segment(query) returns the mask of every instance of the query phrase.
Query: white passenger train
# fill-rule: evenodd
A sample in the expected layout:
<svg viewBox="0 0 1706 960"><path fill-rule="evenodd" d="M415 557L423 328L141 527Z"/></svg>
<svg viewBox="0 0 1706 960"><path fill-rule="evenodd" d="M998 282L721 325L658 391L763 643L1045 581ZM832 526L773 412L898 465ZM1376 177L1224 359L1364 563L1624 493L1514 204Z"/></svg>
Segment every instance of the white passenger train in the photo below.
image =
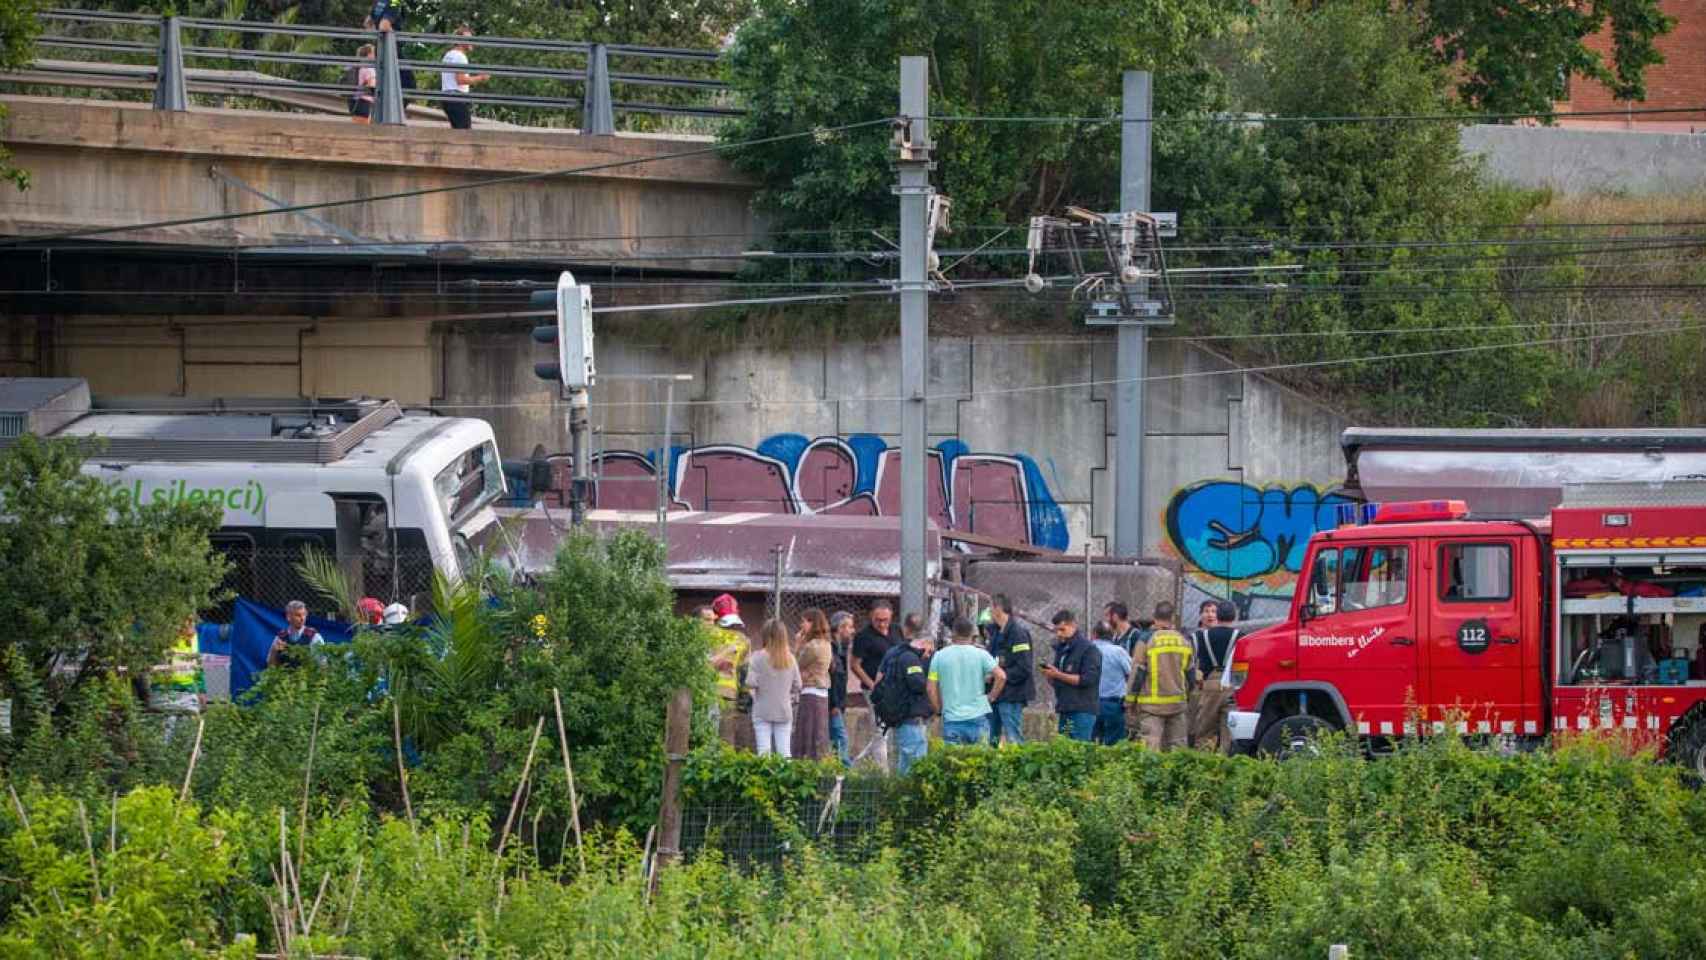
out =
<svg viewBox="0 0 1706 960"><path fill-rule="evenodd" d="M491 506L505 494L503 474L491 426L483 420L408 413L386 400L92 398L81 379L0 379L0 443L22 433L97 440L83 470L104 480L116 494L140 503L183 500L214 502L224 511L224 522L212 539L232 562L231 589L260 602L276 604L303 592L293 567L310 548L337 557L368 594L407 602L427 589L434 569L455 579L467 573L475 558L468 542L497 518Z"/></svg>

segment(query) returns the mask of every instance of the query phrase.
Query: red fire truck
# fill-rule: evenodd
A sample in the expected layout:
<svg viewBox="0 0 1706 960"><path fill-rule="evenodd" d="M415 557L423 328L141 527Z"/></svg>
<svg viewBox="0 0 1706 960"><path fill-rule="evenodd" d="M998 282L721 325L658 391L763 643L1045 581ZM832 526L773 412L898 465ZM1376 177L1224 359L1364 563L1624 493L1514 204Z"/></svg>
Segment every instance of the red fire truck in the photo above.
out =
<svg viewBox="0 0 1706 960"><path fill-rule="evenodd" d="M1620 730L1639 744L1652 745L1706 779L1706 511L1706 482L1584 484L1565 488L1562 503L1541 520L1475 519L1459 500L1346 504L1335 528L1314 534L1287 619L1239 639L1231 673L1238 688L1230 720L1235 748L1283 755L1305 746L1322 730L1350 731L1376 749L1406 735L1450 734L1507 738L1514 744L1534 743L1558 731Z"/></svg>

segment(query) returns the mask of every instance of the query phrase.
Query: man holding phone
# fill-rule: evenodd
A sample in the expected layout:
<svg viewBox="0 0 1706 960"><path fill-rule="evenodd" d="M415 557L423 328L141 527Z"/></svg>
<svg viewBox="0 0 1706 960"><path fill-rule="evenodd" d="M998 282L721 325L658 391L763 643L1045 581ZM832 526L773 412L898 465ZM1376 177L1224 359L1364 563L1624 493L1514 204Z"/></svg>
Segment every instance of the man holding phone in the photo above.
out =
<svg viewBox="0 0 1706 960"><path fill-rule="evenodd" d="M1084 636L1077 626L1075 616L1070 610L1062 609L1051 620L1056 635L1054 664L1042 663L1037 672L1050 681L1054 689L1060 734L1086 743L1092 740L1099 703L1099 690L1101 670L1101 654Z"/></svg>

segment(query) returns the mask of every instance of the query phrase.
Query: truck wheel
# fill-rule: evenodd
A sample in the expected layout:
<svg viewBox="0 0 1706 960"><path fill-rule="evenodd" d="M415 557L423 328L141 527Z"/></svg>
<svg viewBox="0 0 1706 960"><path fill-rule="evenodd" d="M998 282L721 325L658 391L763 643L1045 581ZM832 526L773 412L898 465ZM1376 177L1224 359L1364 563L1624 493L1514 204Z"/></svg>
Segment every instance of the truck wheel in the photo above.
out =
<svg viewBox="0 0 1706 960"><path fill-rule="evenodd" d="M1260 739L1257 753L1282 760L1305 755L1318 755L1319 749L1316 738L1333 731L1332 725L1320 718L1308 715L1296 715L1283 718L1273 723Z"/></svg>
<svg viewBox="0 0 1706 960"><path fill-rule="evenodd" d="M1698 787L1706 783L1706 717L1697 717L1674 739L1669 757L1683 769L1685 778Z"/></svg>

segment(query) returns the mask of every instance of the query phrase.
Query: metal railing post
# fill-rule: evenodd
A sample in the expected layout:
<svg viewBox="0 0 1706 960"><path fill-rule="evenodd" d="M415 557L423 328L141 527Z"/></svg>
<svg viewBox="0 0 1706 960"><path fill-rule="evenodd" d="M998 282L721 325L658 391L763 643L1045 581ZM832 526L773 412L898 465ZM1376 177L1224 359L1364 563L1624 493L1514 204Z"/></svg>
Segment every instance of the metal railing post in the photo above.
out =
<svg viewBox="0 0 1706 960"><path fill-rule="evenodd" d="M377 53L377 87L371 123L385 125L401 125L405 123L399 55L396 34L391 31L380 31Z"/></svg>
<svg viewBox="0 0 1706 960"><path fill-rule="evenodd" d="M582 133L596 135L611 135L615 133L613 105L610 82L607 46L602 43L593 43L588 53L583 114Z"/></svg>
<svg viewBox="0 0 1706 960"><path fill-rule="evenodd" d="M182 112L188 110L187 93L184 71L179 19L175 16L165 16L160 21L160 36L156 72L156 83L153 96L153 109L157 110Z"/></svg>

